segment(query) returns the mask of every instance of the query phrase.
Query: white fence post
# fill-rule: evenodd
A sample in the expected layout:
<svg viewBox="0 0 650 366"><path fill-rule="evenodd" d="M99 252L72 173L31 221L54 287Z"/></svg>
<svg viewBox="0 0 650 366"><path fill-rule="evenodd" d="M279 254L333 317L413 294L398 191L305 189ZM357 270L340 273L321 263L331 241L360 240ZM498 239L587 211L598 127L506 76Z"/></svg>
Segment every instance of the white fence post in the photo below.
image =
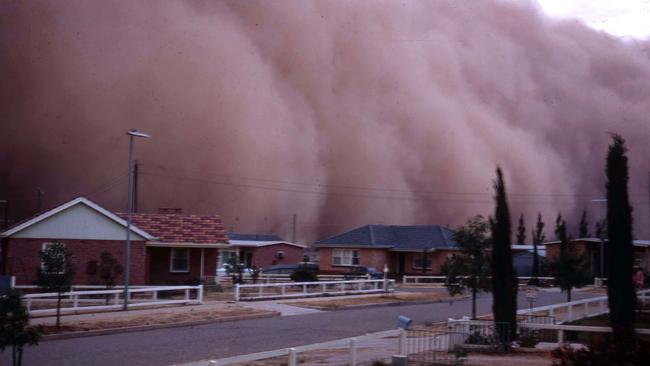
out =
<svg viewBox="0 0 650 366"><path fill-rule="evenodd" d="M190 297L190 291L189 289L185 289L185 300L188 301L189 301Z"/></svg>
<svg viewBox="0 0 650 366"><path fill-rule="evenodd" d="M564 330L558 330L558 344L563 344L564 342Z"/></svg>
<svg viewBox="0 0 650 366"><path fill-rule="evenodd" d="M77 294L73 295L73 307L76 308L78 307L79 301L79 296L80 295Z"/></svg>
<svg viewBox="0 0 650 366"><path fill-rule="evenodd" d="M235 286L235 300L237 303L240 299L240 286L241 285L237 284Z"/></svg>
<svg viewBox="0 0 650 366"><path fill-rule="evenodd" d="M350 349L351 355L350 353L351 359L351 361L350 366L356 366L357 360L357 353L356 340L355 338L351 338L350 341Z"/></svg>
<svg viewBox="0 0 650 366"><path fill-rule="evenodd" d="M406 355L406 334L407 336L405 329L400 328L399 331L398 350L398 354L401 355Z"/></svg>
<svg viewBox="0 0 650 366"><path fill-rule="evenodd" d="M288 355L288 366L296 366L296 360L297 362L296 352L295 348L289 348Z"/></svg>
<svg viewBox="0 0 650 366"><path fill-rule="evenodd" d="M203 302L204 288L202 284L198 286L197 299L199 304L203 304Z"/></svg>
<svg viewBox="0 0 650 366"><path fill-rule="evenodd" d="M571 303L570 303L566 306L568 307L567 312L567 321L569 322L573 320L573 307Z"/></svg>

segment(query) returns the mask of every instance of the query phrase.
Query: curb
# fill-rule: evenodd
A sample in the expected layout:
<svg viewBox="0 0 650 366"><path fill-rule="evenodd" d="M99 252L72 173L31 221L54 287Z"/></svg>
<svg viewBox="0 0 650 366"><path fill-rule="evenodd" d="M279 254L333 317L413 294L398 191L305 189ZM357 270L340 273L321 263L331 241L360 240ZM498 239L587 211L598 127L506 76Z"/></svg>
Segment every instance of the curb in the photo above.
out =
<svg viewBox="0 0 650 366"><path fill-rule="evenodd" d="M129 327L114 328L102 329L98 330L78 331L66 333L44 335L42 339L43 342L48 341L69 339L83 337L89 337L107 335L126 333L136 332L168 328L182 327L224 322L254 319L267 318L281 316L280 312L275 311L266 314L246 315L233 316L209 320L202 320L187 322L163 324L146 325Z"/></svg>

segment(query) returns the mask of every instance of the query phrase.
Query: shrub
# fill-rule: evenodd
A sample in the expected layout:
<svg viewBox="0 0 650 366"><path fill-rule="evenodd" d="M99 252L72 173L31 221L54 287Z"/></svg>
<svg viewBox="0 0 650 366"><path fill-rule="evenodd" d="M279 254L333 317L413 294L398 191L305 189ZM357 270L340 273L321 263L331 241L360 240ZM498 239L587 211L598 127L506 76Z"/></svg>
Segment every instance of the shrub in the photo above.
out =
<svg viewBox="0 0 650 366"><path fill-rule="evenodd" d="M561 347L554 350L551 355L555 359L553 365L556 366L592 366L625 365L636 366L647 365L650 358L650 343L639 340L629 347L623 347L614 340L611 335L595 337L587 347L580 349L574 349L567 345Z"/></svg>
<svg viewBox="0 0 650 366"><path fill-rule="evenodd" d="M295 271L290 275L291 280L295 282L311 282L318 281L317 275L313 272L308 270L303 269L299 269Z"/></svg>
<svg viewBox="0 0 650 366"><path fill-rule="evenodd" d="M518 343L520 347L533 348L539 343L539 339L538 332L534 331L531 331L519 336L518 339Z"/></svg>

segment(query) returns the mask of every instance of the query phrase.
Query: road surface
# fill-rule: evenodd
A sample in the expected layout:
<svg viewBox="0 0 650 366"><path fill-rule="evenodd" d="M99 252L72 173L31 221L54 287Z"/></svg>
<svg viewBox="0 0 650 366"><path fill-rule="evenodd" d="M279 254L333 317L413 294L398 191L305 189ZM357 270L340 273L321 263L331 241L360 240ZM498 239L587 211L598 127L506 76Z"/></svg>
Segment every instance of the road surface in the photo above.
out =
<svg viewBox="0 0 650 366"><path fill-rule="evenodd" d="M94 366L115 365L167 365L201 360L222 358L237 355L321 342L360 335L367 333L396 328L398 315L410 317L415 324L444 321L451 317L458 317L469 314L470 302L466 299L448 302L413 305L387 306L300 315L161 329L147 331L42 342L39 346L26 348L24 355L24 365L90 365ZM566 301L566 296L558 292L540 292L536 307ZM490 313L491 294L483 294L478 301L479 313ZM10 364L10 351L5 351L0 358L1 364ZM527 308L528 304L525 300L525 293L519 292L519 308ZM574 300L594 296L575 292Z"/></svg>

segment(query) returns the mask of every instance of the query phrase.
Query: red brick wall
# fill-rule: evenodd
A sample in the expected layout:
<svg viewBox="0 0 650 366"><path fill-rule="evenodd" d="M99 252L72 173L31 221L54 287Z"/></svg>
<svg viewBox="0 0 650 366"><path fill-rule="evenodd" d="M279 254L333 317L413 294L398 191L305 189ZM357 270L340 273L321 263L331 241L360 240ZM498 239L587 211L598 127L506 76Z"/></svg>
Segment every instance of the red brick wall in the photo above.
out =
<svg viewBox="0 0 650 366"><path fill-rule="evenodd" d="M390 273L395 273L397 266L397 258L400 253L396 252L390 252L385 249L357 249L359 252L360 266L374 267L379 271L383 271L384 263L388 265ZM336 266L332 265L332 250L336 248L326 247L321 247L319 250L320 261L319 266L320 272L326 274L339 274L347 271L348 266ZM426 275L436 275L440 274L440 269L446 258L452 254L452 251L445 250L426 254L432 262L432 268L426 270ZM405 263L404 274L411 275L421 275L423 270L414 268L414 258L421 258L422 253L406 252L401 252L405 257ZM340 248L344 250L350 248Z"/></svg>
<svg viewBox="0 0 650 366"><path fill-rule="evenodd" d="M386 249L376 249L365 248L361 249L355 249L359 251L359 266L374 267L379 271L383 271L384 264L388 264L390 267L390 259ZM319 272L326 274L338 274L346 272L350 266L338 266L332 265L332 250L336 248L325 247L319 248L319 256L320 260L319 265ZM339 248L342 249L351 249L349 248Z"/></svg>
<svg viewBox="0 0 650 366"><path fill-rule="evenodd" d="M44 242L53 242L48 239L31 239L9 238L3 248L5 262L2 266L5 273L16 276L16 285L32 285L36 279L37 269L41 266L39 253ZM101 251L108 250L122 265L124 258L124 241L82 240L64 239L66 240L55 240L65 244L72 253L71 260L76 268L76 275L73 284L88 284L96 281L94 276L88 273L89 262L94 261L99 262ZM131 248L131 264L130 283L136 285L146 284L146 253L143 241L133 241ZM123 279L119 278L117 283L122 283Z"/></svg>
<svg viewBox="0 0 650 366"><path fill-rule="evenodd" d="M421 260L423 256L423 253L411 252L405 253L405 275L441 275L441 268L446 260L446 258L452 255L453 251L449 250L442 251L436 251L426 254L427 259L431 261L431 269L428 268L423 272L421 268L415 268L415 260Z"/></svg>
<svg viewBox="0 0 650 366"><path fill-rule="evenodd" d="M190 264L189 272L183 273L176 273L170 272L170 262L171 248L163 247L148 247L149 266L150 270L149 275L149 283L162 285L166 284L177 285L182 285L189 280L195 280L200 278L201 260L201 248L190 248L190 252L189 256ZM217 249L204 248L204 276L215 276L216 266Z"/></svg>
<svg viewBox="0 0 650 366"><path fill-rule="evenodd" d="M267 267L276 264L295 264L303 261L304 248L294 246L285 244L276 244L254 248L253 253L252 265L261 268ZM284 251L284 259L277 259L277 251Z"/></svg>

